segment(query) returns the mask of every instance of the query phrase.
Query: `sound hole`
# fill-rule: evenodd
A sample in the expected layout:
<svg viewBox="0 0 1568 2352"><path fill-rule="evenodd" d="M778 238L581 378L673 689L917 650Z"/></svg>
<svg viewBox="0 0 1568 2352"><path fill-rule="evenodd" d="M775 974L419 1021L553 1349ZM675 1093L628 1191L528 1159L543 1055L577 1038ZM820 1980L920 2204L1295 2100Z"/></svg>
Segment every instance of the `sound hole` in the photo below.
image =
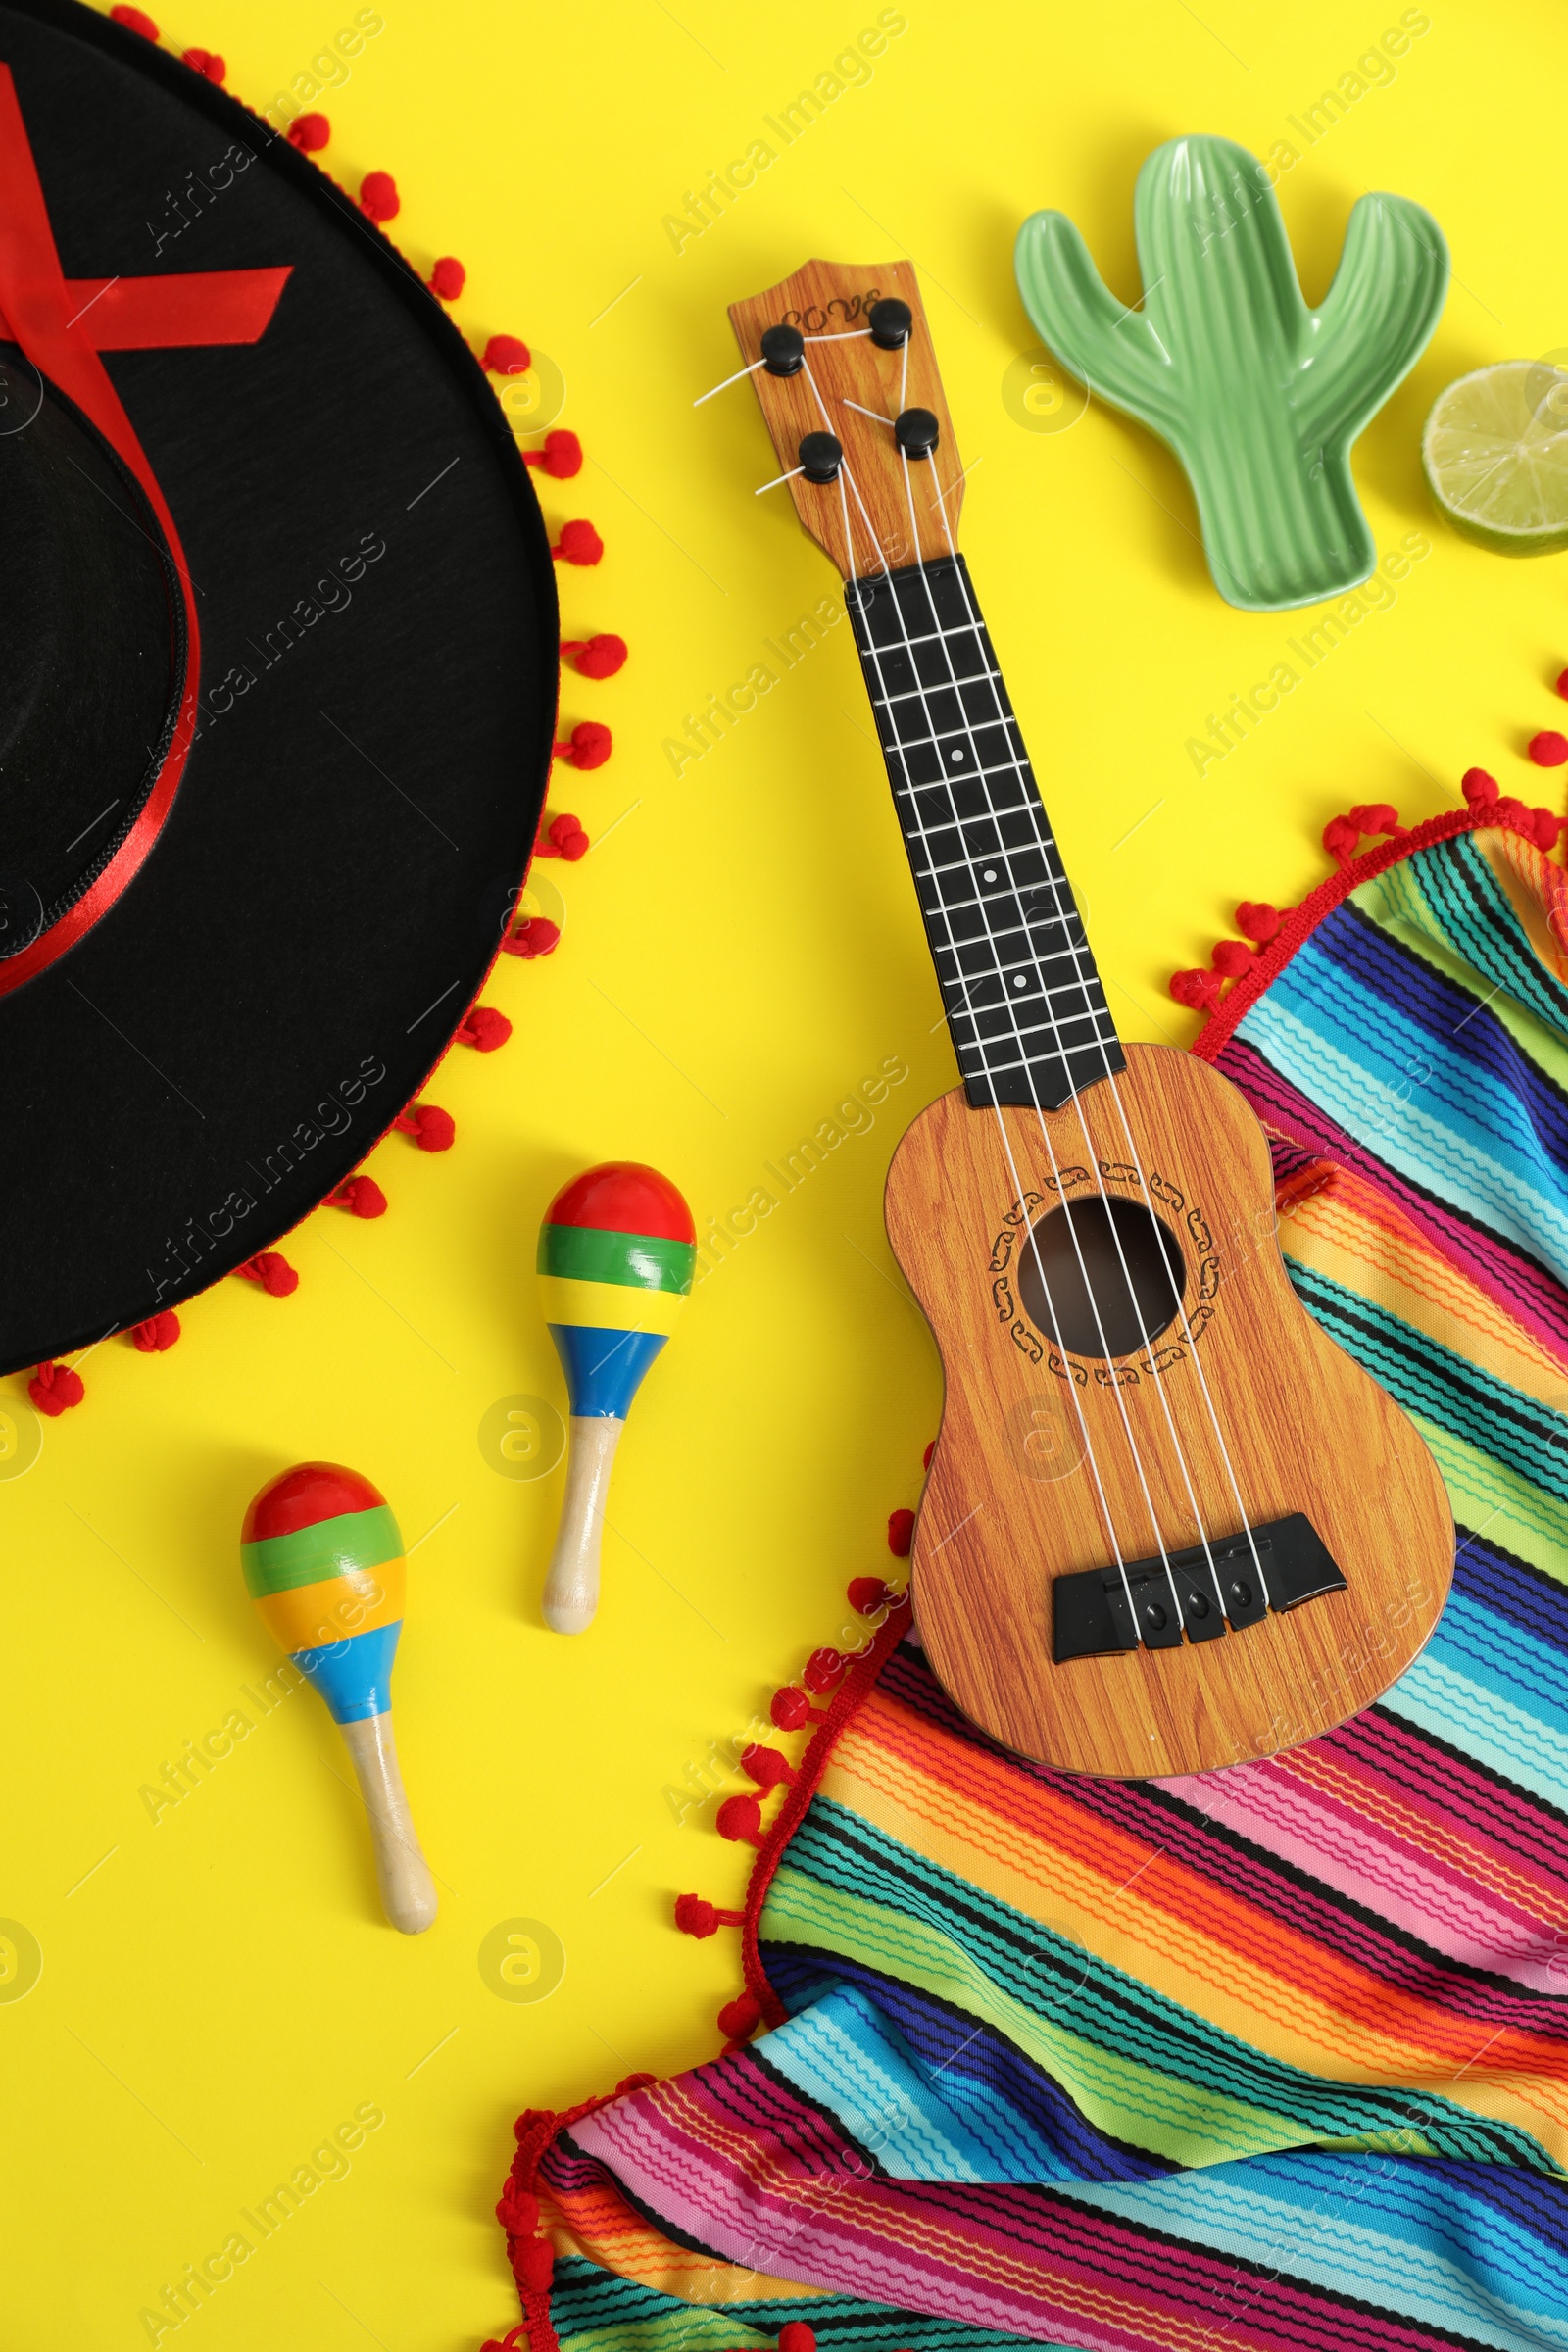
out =
<svg viewBox="0 0 1568 2352"><path fill-rule="evenodd" d="M1020 1256L1017 1286L1029 1319L1071 1354L1102 1358L1126 1356L1163 1332L1178 1315L1188 1273L1178 1240L1165 1223L1141 1202L1114 1195L1104 1200L1096 1195L1054 1209L1036 1223Z"/></svg>

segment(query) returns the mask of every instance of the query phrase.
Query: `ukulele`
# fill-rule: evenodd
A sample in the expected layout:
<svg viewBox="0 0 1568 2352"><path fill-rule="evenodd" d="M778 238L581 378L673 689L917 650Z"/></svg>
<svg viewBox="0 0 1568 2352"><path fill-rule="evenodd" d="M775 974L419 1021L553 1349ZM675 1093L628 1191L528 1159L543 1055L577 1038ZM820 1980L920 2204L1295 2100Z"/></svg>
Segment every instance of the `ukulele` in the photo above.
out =
<svg viewBox="0 0 1568 2352"><path fill-rule="evenodd" d="M912 267L904 261L868 270L814 262L729 312L801 523L839 569L962 1083L919 1113L894 1154L885 1194L889 1241L936 1337L945 1375L944 1413L912 1543L913 1616L933 1670L961 1712L1009 1750L1072 1772L1138 1778L1203 1771L1277 1751L1327 1730L1377 1699L1425 1644L1445 1601L1454 1560L1451 1513L1435 1462L1409 1418L1302 1308L1278 1247L1270 1158L1259 1121L1232 1084L1185 1051L1120 1042L956 538L964 478Z"/></svg>

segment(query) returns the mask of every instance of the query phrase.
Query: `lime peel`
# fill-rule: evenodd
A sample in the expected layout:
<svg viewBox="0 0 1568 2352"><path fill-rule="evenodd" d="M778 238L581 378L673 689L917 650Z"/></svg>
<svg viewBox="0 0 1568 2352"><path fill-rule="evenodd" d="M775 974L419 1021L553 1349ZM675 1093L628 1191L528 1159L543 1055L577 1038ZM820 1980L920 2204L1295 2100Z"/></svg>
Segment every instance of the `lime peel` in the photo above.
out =
<svg viewBox="0 0 1568 2352"><path fill-rule="evenodd" d="M1441 513L1457 532L1494 552L1515 555L1553 553L1568 548L1568 369L1544 361L1513 360L1473 371L1446 386L1434 404L1422 436L1422 463L1430 491Z"/></svg>

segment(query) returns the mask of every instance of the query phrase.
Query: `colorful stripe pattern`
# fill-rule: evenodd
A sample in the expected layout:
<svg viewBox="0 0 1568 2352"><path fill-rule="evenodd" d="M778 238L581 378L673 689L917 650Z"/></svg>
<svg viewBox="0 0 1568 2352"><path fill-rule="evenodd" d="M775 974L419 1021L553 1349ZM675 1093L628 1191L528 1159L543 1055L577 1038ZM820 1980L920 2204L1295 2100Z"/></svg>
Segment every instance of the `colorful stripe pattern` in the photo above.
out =
<svg viewBox="0 0 1568 2352"><path fill-rule="evenodd" d="M628 2090L560 2132L536 2173L557 2252L553 2320L573 2352L764 2345L797 2317L827 2346L966 2352L1030 2343L1109 2352L1537 2352L1568 2345L1568 999L1555 927L1564 877L1534 849L1494 831L1421 846L1334 906L1239 1020L1217 1024L1215 1059L1259 1107L1275 1152L1287 1265L1307 1306L1413 1413L1441 1463L1459 1528L1453 1595L1427 1649L1378 1705L1327 1736L1262 1762L1166 1784L1076 1780L1008 1757L956 1715L897 1611L812 1746L781 1830L759 1859L756 1992L772 2031L683 2077Z"/></svg>
<svg viewBox="0 0 1568 2352"><path fill-rule="evenodd" d="M624 1419L641 1381L667 1339L694 1281L695 1228L685 1201L670 1182L641 1163L615 1162L589 1169L557 1195L540 1229L537 1262L542 1307L565 1371L572 1415Z"/></svg>
<svg viewBox="0 0 1568 2352"><path fill-rule="evenodd" d="M406 1571L403 1544L393 1514L369 1481L337 1465L312 1462L293 1470L264 1489L252 1504L242 1533L241 1561L248 1589L274 1639L318 1689L339 1723L384 1714L390 1703L390 1676L405 1610Z"/></svg>

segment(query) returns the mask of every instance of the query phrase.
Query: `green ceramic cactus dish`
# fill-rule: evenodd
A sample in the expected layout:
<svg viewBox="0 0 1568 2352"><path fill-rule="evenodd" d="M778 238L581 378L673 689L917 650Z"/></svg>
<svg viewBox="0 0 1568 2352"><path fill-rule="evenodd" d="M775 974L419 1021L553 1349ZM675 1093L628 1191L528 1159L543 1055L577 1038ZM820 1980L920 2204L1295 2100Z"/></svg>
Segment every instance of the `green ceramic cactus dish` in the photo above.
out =
<svg viewBox="0 0 1568 2352"><path fill-rule="evenodd" d="M1170 445L1192 481L1211 574L1223 598L1242 610L1277 611L1322 601L1369 577L1377 553L1350 475L1349 447L1417 360L1435 328L1446 291L1449 262L1443 234L1425 209L1397 195L1366 194L1353 207L1333 286L1315 311L1302 300L1282 217L1263 166L1239 144L1215 136L1186 136L1159 147L1144 163L1135 191L1135 227L1145 295L1130 311L1101 281L1080 232L1062 213L1037 212L1021 226L1014 259L1022 299L1044 341L1096 395L1136 417Z"/></svg>

